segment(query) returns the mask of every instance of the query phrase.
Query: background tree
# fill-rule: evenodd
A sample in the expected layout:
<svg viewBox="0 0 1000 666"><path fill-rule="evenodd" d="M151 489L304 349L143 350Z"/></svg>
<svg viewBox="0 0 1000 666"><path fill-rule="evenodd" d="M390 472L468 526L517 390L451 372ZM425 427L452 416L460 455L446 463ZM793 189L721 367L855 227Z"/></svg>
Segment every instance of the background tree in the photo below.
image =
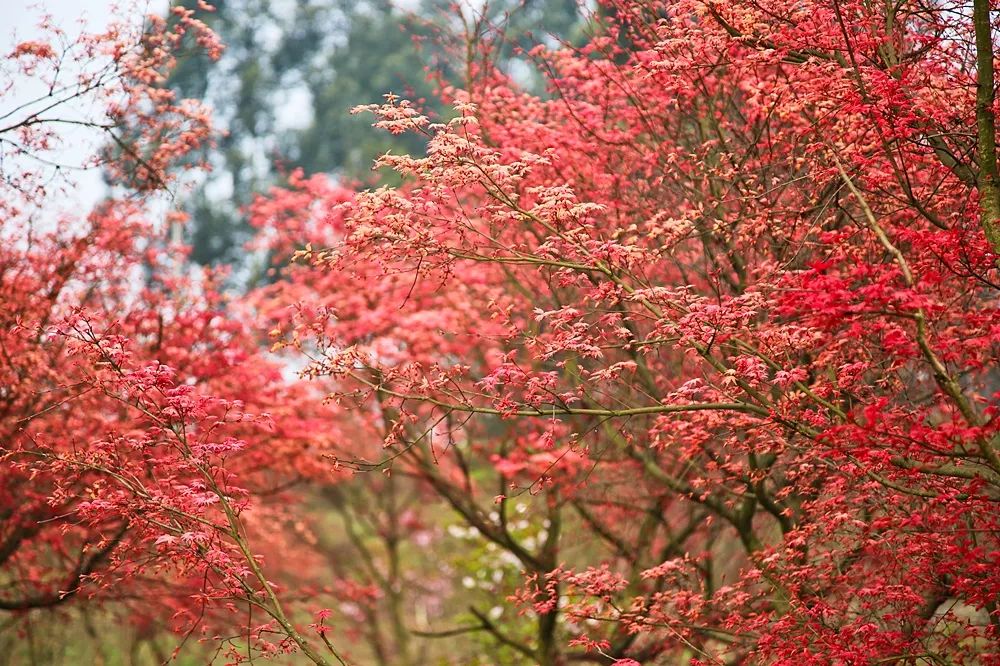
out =
<svg viewBox="0 0 1000 666"><path fill-rule="evenodd" d="M369 183L392 177L391 172L371 173L371 156L390 151L419 152L422 143L407 135L392 136L371 131L370 124L347 113L355 104L380 101L385 93L397 93L440 112L438 89L442 81L451 81L458 73L453 63L464 61L464 41L457 39L467 30L482 30L494 23L504 23L511 43L498 54L505 67L520 65L522 76L533 72L515 59L515 51L552 38L549 33L569 38L580 28L581 12L576 2L495 2L484 5L484 14L468 17L469 25L457 25L457 15L450 3L431 1L402 6L389 0L346 2L339 0L299 0L287 3L232 1L216 3L214 11L198 13L228 46L224 56L216 62L196 52L182 59L170 78L170 86L183 95L204 100L212 104L217 122L227 131L217 147L202 156L213 165L213 176L197 188L187 205L194 221L187 229L193 260L201 264L232 263L246 267L244 244L253 232L242 210L254 197L296 167L308 173L326 173L346 183Z"/></svg>

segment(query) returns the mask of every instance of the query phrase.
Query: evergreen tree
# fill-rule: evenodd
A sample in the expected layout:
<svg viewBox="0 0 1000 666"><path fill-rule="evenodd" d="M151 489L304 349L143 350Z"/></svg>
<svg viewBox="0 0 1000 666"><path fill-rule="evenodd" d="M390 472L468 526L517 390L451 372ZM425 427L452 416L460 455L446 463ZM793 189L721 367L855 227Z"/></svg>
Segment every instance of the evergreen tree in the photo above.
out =
<svg viewBox="0 0 1000 666"><path fill-rule="evenodd" d="M227 52L215 63L194 49L180 61L168 84L184 96L204 99L215 107L217 123L226 131L215 147L198 156L212 164L213 174L192 193L186 206L192 218L186 230L192 259L201 264L231 263L244 270L251 269L242 246L253 234L242 209L288 171L300 167L306 174L327 173L345 181L372 184L393 176L370 172L371 156L389 151L419 155L422 150L420 139L411 135L389 136L370 127L370 120L347 113L355 105L378 102L390 91L421 103L432 113L441 112L436 82L455 80L461 67L451 49L460 50L467 27L460 24L452 6L439 0L426 0L406 10L390 0L294 0L282 3L263 0L218 0L213 13L197 9L195 0L182 0L227 43ZM582 11L576 0L502 0L474 12L479 32L502 27L507 44L499 51L507 66L515 67L519 52L539 42L570 37L580 30ZM531 68L519 67L526 77Z"/></svg>

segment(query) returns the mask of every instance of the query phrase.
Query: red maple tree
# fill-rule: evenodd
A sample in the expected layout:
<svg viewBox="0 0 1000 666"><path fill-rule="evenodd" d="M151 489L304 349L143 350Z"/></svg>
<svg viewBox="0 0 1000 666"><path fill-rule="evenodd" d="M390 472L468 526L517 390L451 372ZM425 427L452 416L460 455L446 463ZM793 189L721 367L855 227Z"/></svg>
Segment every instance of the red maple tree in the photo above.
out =
<svg viewBox="0 0 1000 666"><path fill-rule="evenodd" d="M376 127L426 136L426 157L384 155L375 164L399 172L405 184L346 195L313 177L258 203L255 214L280 248L301 248L289 280L272 288L294 305L278 327L311 361L304 375L329 379L333 396L384 431L383 451L346 451L339 462L361 470L386 466L420 478L486 539L517 557L528 579L513 600L536 618L536 638L516 641L484 617L478 626L539 664L586 658L648 661L684 658L700 663L991 663L998 642L997 495L997 229L992 16L985 0L961 6L922 3L681 1L609 3L596 35L583 47L539 48L530 53L550 85L545 99L524 92L491 65L489 39L471 51L467 89L444 88L455 115L435 122L403 99L358 109L376 114ZM547 527L529 546L511 534L506 507L512 494L537 494L537 519ZM601 546L579 549L581 532Z"/></svg>
<svg viewBox="0 0 1000 666"><path fill-rule="evenodd" d="M308 392L288 385L220 291L218 274L186 275L183 249L163 240L183 216L172 211L159 223L157 195L174 184L179 159L210 139L209 113L194 100L179 100L162 86L187 35L214 54L221 47L191 10L176 9L170 21L155 17L73 37L43 20L40 39L18 44L4 63L18 82L26 75L46 86L40 97L25 101L13 82L7 92L13 100L0 133L5 158L0 276L0 562L3 572L0 609L29 624L35 609L58 609L81 598L115 605L140 625L169 626L185 634L212 632L233 661L298 651L318 663L329 663L310 642L337 656L321 631L306 640L277 597L278 585L265 575L261 553L286 548L289 531L274 527L287 520L285 487L328 468L317 455L326 438L309 431L308 419L324 414ZM77 166L103 165L114 190L89 213L82 216L63 202L78 194L57 157L68 141L86 143L96 136L97 151Z"/></svg>

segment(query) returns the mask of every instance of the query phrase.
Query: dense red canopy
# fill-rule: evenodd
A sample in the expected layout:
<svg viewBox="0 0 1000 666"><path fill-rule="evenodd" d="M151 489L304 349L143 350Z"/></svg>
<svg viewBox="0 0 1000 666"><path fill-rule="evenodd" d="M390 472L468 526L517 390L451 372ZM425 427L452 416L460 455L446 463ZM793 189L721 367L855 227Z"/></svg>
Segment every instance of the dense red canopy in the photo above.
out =
<svg viewBox="0 0 1000 666"><path fill-rule="evenodd" d="M467 85L441 89L455 113L439 120L397 96L359 110L390 132L414 132L427 138L424 156L383 155L375 166L400 173L402 185L352 192L321 176L294 175L248 211L277 267L278 280L229 303L205 280L187 279L149 242L148 211L124 198L107 201L87 218L36 235L24 210L5 215L0 287L3 459L0 609L58 605L74 596L167 595L184 631L205 623L235 647L242 640L267 656L293 650L317 664L349 660L351 648L334 647L316 589L343 602L336 623L372 621L384 601L394 627L373 649L386 664L420 659L407 641L406 566L420 571L422 597L452 599L443 538L398 559L397 544L425 533L434 505L453 511L479 541L523 572L514 592L496 599L510 625L472 608L473 625L524 662L774 664L995 663L1000 652L1000 425L998 411L1000 200L995 151L992 19L987 2L619 0L603 6L583 47L537 48L530 55L549 86L539 97L490 65L499 37L480 25L470 32ZM153 73L168 65L172 31L200 28L184 13L135 58L164 55L119 79L132 104L108 111L142 128L123 187L144 191L169 179L168 163L205 140L204 117L189 104L164 98ZM327 575L310 492L343 496L358 486L388 507L378 532L395 562L384 575L374 566L351 578ZM54 57L49 45L21 45L11 58L34 69ZM395 501L398 476L415 489L411 507ZM293 367L309 382L293 383L280 370ZM103 49L114 39L97 35L85 43ZM279 358L259 347L267 330Z"/></svg>

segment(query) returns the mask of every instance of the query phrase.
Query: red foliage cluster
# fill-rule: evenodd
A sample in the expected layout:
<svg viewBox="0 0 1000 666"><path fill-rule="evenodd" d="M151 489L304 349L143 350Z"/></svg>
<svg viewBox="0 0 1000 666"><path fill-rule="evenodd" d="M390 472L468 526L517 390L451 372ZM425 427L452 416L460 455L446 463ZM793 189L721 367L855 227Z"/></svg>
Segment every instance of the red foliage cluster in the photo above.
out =
<svg viewBox="0 0 1000 666"><path fill-rule="evenodd" d="M162 85L185 35L194 32L203 48L219 49L211 32L187 10L178 10L169 22L154 16L140 26L118 26L72 39L45 21L40 28L52 40L20 43L5 64L44 81L49 92L8 112L0 137L5 156L0 283L0 610L27 618L32 609L57 609L81 597L116 603L140 625L171 626L181 632L217 632L223 644L243 638L252 648L242 656L312 650L283 612L272 581L261 570L261 553L287 547L287 487L319 473L330 476L320 451L336 433L320 434L308 418L322 418L325 412L306 387L292 387L219 291L220 275L185 276L183 248L160 242L168 230L155 221L157 202L136 194L154 194L171 183L176 162L209 138L208 115L195 100L177 100ZM53 213L51 182L63 166L49 159L67 141L88 141L92 135L108 138L116 158L107 171L118 179L121 197L105 199L90 214ZM265 609L259 622L240 628L249 603ZM166 223L179 224L183 216L171 212Z"/></svg>
<svg viewBox="0 0 1000 666"><path fill-rule="evenodd" d="M997 512L1000 484L997 361L996 209L991 209L986 117L971 39L976 27L967 11L923 3L679 1L610 3L614 20L584 47L532 51L550 86L546 99L522 93L505 75L475 61L469 90L445 90L454 101L454 117L435 123L403 100L359 109L377 115L376 127L425 135L426 157L384 155L375 164L402 174L404 186L362 191L349 200L316 178L273 193L254 210L281 250L309 243L297 256L304 264L271 289L297 304L278 327L313 360L305 375L329 378L340 401L364 404L356 418L382 420L394 464L423 477L485 536L519 557L529 581L513 600L543 620L558 616L581 645L620 659L690 658L700 663L990 663L1000 637ZM525 490L544 496L550 508L548 538L527 549L509 534L504 509L509 495ZM570 511L609 551L597 561L574 553L558 534L559 507ZM492 519L475 511L496 490L471 483L464 459L489 460L505 485ZM540 641L529 654L540 663L558 663L561 648Z"/></svg>
<svg viewBox="0 0 1000 666"><path fill-rule="evenodd" d="M489 38L470 47L468 89L445 88L454 116L436 121L396 96L358 111L374 113L379 128L425 136L426 156L383 155L375 165L400 173L403 185L351 193L319 177L297 175L251 207L262 243L289 268L246 300L310 383L290 386L209 286L170 277L169 263L141 251L142 211L118 200L95 210L84 233L35 235L12 214L3 227L23 234L2 253L3 484L0 562L15 578L0 598L7 609L57 604L80 592L111 597L126 584L146 595L165 585L193 628L205 607L252 606L268 617L234 631L267 656L294 650L325 664L331 611L320 610L305 629L286 611L265 554L285 504L268 502L267 485L291 476L324 480L317 454L327 454L335 470L389 471L411 478L524 569L524 581L507 601L535 624L532 639L516 638L477 611L477 626L532 663L555 665L570 659L629 665L683 660L706 664L996 663L1000 647L1000 423L998 416L1000 193L995 150L992 15L987 3L872 3L855 0L617 0L607 4L587 45L531 51L550 88L544 98L528 94L491 65ZM133 104L152 143L139 189L168 162L203 139L184 103L168 100L169 109ZM539 529L528 539L511 526L513 496L529 501ZM399 582L381 590L344 582L340 589L356 601L400 593ZM22 46L14 56L31 65L52 55L41 43ZM150 99L156 78L131 77L139 99ZM332 406L314 405L309 389L322 389ZM155 276L136 289L137 270ZM393 522L390 542L408 529Z"/></svg>

